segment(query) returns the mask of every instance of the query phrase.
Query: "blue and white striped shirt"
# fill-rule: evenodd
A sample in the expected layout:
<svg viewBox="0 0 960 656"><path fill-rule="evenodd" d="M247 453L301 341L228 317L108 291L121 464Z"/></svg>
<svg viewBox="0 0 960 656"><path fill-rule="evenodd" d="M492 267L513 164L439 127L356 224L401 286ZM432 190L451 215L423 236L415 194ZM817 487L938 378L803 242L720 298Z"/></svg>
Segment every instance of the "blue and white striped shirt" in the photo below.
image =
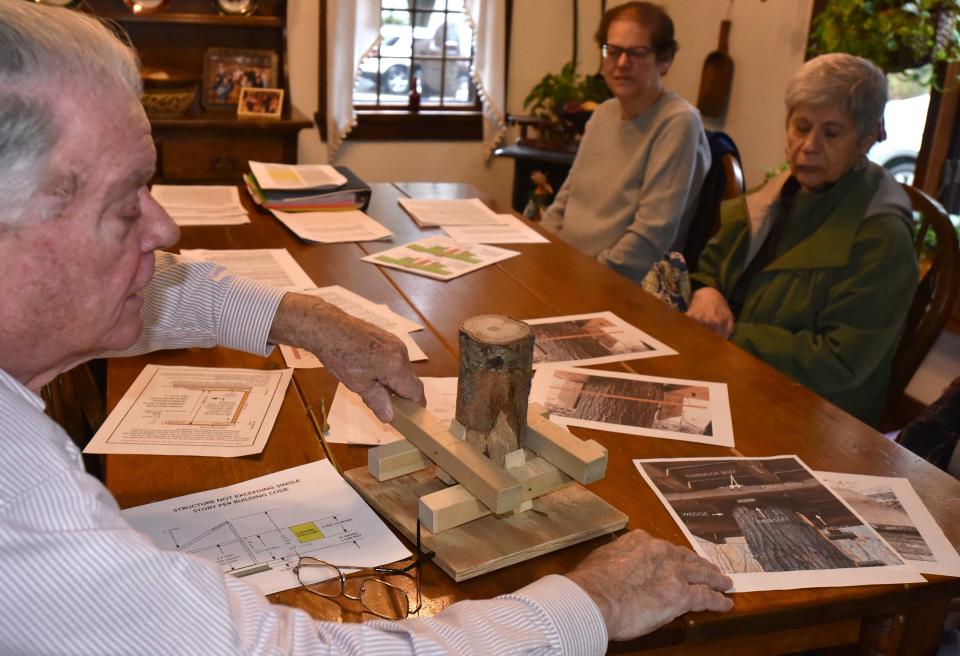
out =
<svg viewBox="0 0 960 656"><path fill-rule="evenodd" d="M459 653L602 654L606 648L606 632L600 612L584 590L563 576L549 576L512 594L492 600L458 602L432 618L348 624L315 621L301 610L271 604L255 589L241 580L224 576L216 564L181 553L161 551L126 523L109 491L84 471L79 451L61 428L44 415L41 398L0 369L0 634L0 654L346 654ZM223 345L265 355L271 349L266 337L283 292L230 275L213 263L188 261L168 254L157 254L157 272L146 293L143 314L146 326L139 342L128 352L141 353L160 348Z"/></svg>

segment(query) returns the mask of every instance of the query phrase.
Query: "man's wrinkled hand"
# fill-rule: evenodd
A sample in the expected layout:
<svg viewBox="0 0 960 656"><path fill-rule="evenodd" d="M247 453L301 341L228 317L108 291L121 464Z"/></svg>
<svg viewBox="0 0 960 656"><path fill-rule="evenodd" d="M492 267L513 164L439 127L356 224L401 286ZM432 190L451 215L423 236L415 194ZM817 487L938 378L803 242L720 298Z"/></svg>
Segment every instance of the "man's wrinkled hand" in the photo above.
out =
<svg viewBox="0 0 960 656"><path fill-rule="evenodd" d="M735 327L735 320L732 312L726 300L719 291L711 287L702 287L694 293L686 315L702 323L726 339L732 335Z"/></svg>
<svg viewBox="0 0 960 656"><path fill-rule="evenodd" d="M625 640L644 635L689 611L707 611L726 612L733 608L733 601L721 592L732 587L732 581L715 566L690 550L653 537L641 530L633 530L607 545L597 548L567 576L585 590L597 604L606 623L609 640Z"/></svg>
<svg viewBox="0 0 960 656"><path fill-rule="evenodd" d="M285 296L278 310L270 335L270 342L288 344L309 350L345 385L360 396L381 421L388 422L394 418L389 396L394 393L424 405L425 400L422 382L411 370L405 345L395 336L373 325L353 317L316 297L290 293Z"/></svg>

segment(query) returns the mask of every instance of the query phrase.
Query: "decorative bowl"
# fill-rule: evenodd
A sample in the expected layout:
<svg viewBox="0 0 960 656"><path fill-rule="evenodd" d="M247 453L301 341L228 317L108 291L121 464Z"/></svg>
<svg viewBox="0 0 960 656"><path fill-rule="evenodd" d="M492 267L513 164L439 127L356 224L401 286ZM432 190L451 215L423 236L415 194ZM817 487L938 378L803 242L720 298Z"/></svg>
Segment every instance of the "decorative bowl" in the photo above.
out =
<svg viewBox="0 0 960 656"><path fill-rule="evenodd" d="M149 118L176 118L182 116L188 112L193 104L199 87L199 81L197 77L180 71L148 67L144 67L141 72L144 85L144 93L141 101Z"/></svg>

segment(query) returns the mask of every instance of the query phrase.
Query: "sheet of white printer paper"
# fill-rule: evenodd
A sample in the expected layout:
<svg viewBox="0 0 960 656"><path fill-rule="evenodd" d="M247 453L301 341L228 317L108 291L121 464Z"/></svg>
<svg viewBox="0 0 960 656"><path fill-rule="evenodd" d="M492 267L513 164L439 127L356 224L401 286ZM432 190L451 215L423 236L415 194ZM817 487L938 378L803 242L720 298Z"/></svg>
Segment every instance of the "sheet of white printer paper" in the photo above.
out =
<svg viewBox="0 0 960 656"><path fill-rule="evenodd" d="M394 312L386 304L377 304L339 285L333 285L321 288L300 290L301 293L317 296L355 317L374 324L390 332L397 333L407 333L424 329L421 325Z"/></svg>
<svg viewBox="0 0 960 656"><path fill-rule="evenodd" d="M225 574L241 577L259 589L264 595L298 587L300 583L292 570L301 556L310 556L332 563L371 567L395 562L412 555L326 460L320 460L238 484L127 509L121 512L133 527L149 536L161 549L191 554L217 563Z"/></svg>
<svg viewBox="0 0 960 656"><path fill-rule="evenodd" d="M243 209L239 196L238 187L231 185L164 185L156 184L151 187L151 196L167 210L182 208L199 210L203 209L221 211L230 209L234 210Z"/></svg>
<svg viewBox="0 0 960 656"><path fill-rule="evenodd" d="M405 439L392 425L381 423L358 395L340 384L337 389L335 396L327 416L330 431L326 438L328 442L340 443L377 445ZM454 418L457 388L457 377L448 378L422 378L427 402L427 408L442 424L447 424Z"/></svg>
<svg viewBox="0 0 960 656"><path fill-rule="evenodd" d="M174 455L231 457L262 453L269 437L291 378L292 370L263 370L147 365L124 395L85 449L85 453Z"/></svg>
<svg viewBox="0 0 960 656"><path fill-rule="evenodd" d="M521 220L509 214L496 214L502 223L489 225L445 225L440 228L455 241L466 243L499 244L534 243L549 243L549 239L543 236L528 226Z"/></svg>
<svg viewBox="0 0 960 656"><path fill-rule="evenodd" d="M306 241L320 243L333 243L375 241L391 238L392 232L360 210L292 212L271 210L275 217L300 238Z"/></svg>
<svg viewBox="0 0 960 656"><path fill-rule="evenodd" d="M478 199L426 199L400 198L397 203L422 227L457 225L463 225L500 224L502 219Z"/></svg>
<svg viewBox="0 0 960 656"><path fill-rule="evenodd" d="M834 492L838 494L864 518L899 554L908 564L921 573L960 577L960 557L907 479L820 471L816 473Z"/></svg>
<svg viewBox="0 0 960 656"><path fill-rule="evenodd" d="M228 269L231 273L274 285L285 289L298 290L305 288L314 288L315 284L287 250L281 249L246 249L224 250L186 249L180 252L181 256L213 261Z"/></svg>
<svg viewBox="0 0 960 656"><path fill-rule="evenodd" d="M345 184L348 180L332 166L328 165L306 164L295 165L249 161L249 166L259 186L265 190L308 190L334 189Z"/></svg>
<svg viewBox="0 0 960 656"><path fill-rule="evenodd" d="M319 359L309 351L299 348L281 344L280 349L283 356L288 367L305 369L312 368L319 368L323 366ZM409 362L428 360L427 356L411 337L407 333L389 331L403 342L407 350Z"/></svg>

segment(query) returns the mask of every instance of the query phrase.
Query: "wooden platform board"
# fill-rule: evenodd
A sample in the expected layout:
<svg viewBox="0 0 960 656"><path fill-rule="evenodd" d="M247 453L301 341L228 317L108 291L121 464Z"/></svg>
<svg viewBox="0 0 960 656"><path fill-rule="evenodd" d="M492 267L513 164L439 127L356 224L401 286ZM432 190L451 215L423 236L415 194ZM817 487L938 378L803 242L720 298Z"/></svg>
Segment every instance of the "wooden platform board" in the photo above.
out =
<svg viewBox="0 0 960 656"><path fill-rule="evenodd" d="M627 516L576 482L539 498L535 502L534 510L502 518L487 516L435 535L421 527L422 549L436 551L436 564L455 581L462 581L621 529L627 524ZM372 477L365 466L345 472L345 477L371 506L411 540L415 540L416 525L419 497L444 488L444 484L431 473L425 470L382 482Z"/></svg>

